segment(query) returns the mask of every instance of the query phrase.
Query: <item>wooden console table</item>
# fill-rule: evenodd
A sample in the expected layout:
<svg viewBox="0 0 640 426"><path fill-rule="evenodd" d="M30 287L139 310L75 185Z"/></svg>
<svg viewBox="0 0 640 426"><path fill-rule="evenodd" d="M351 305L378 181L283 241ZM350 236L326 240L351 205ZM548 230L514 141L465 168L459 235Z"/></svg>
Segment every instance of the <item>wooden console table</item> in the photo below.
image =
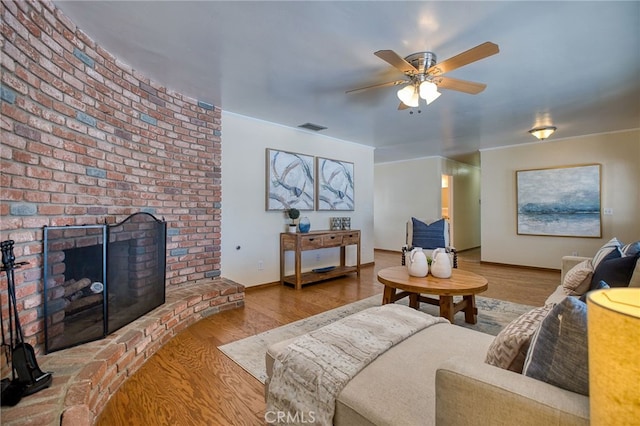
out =
<svg viewBox="0 0 640 426"><path fill-rule="evenodd" d="M303 284L306 284L320 281L354 272L360 277L361 249L360 230L321 230L304 233L280 233L280 278L281 284L289 283L294 285L296 289L301 289ZM340 247L340 265L331 270L324 272L301 272L302 267L301 256L302 251L321 249L331 247ZM285 276L285 251L295 251L295 275ZM345 248L350 245L357 245L357 265L348 267L345 263Z"/></svg>

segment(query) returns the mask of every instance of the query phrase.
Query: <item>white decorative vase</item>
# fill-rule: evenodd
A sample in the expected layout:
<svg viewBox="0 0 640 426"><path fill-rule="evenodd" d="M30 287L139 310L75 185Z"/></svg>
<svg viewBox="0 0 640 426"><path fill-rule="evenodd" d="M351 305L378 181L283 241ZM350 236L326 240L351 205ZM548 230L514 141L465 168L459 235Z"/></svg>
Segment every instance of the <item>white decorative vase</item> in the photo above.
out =
<svg viewBox="0 0 640 426"><path fill-rule="evenodd" d="M412 250L406 260L407 268L409 275L417 277L423 277L427 276L429 270L429 266L425 255L421 248L417 247Z"/></svg>
<svg viewBox="0 0 640 426"><path fill-rule="evenodd" d="M431 265L431 272L434 277L439 278L449 278L452 273L452 267L450 258L446 250L442 248L438 248L433 251L433 257Z"/></svg>
<svg viewBox="0 0 640 426"><path fill-rule="evenodd" d="M288 227L288 232L290 233L294 233L294 235L297 231L297 225L293 224L289 224Z"/></svg>

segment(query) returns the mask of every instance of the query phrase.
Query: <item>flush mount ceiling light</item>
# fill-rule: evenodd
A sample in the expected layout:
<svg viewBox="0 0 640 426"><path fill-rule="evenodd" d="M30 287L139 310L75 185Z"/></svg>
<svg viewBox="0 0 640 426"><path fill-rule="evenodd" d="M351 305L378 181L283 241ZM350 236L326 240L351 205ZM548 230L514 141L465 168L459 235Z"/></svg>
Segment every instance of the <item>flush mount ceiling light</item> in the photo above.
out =
<svg viewBox="0 0 640 426"><path fill-rule="evenodd" d="M554 126L546 126L542 127L537 127L530 130L528 132L540 140L543 140L547 138L557 130L558 129Z"/></svg>

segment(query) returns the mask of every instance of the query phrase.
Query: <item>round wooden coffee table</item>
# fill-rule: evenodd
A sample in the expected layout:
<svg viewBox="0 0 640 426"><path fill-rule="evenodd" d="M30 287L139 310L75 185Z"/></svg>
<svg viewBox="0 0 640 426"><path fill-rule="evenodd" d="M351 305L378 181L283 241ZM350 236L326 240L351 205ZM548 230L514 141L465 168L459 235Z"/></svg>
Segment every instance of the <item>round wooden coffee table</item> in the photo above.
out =
<svg viewBox="0 0 640 426"><path fill-rule="evenodd" d="M476 323L477 308L475 302L475 294L485 291L488 287L486 278L470 272L454 268L451 277L446 279L437 278L430 274L425 277L413 277L408 274L406 266L396 266L383 269L378 272L378 280L385 285L382 304L392 303L405 297L409 297L411 307L418 309L420 302L423 302L440 307L439 315L453 323L453 316L460 311L465 311L465 321L472 324ZM454 304L454 296L462 296L462 300ZM423 294L436 295L437 298L423 296Z"/></svg>

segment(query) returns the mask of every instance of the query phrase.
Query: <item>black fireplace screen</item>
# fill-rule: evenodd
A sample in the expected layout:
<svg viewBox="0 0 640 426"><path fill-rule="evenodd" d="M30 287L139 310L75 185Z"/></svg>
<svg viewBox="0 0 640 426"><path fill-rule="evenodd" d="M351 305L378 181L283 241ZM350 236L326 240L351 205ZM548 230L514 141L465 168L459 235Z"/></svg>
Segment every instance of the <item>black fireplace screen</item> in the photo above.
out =
<svg viewBox="0 0 640 426"><path fill-rule="evenodd" d="M166 223L147 213L135 213L119 224L51 227L44 227L44 279L45 351L51 352L102 338L159 306L165 302L166 252Z"/></svg>

